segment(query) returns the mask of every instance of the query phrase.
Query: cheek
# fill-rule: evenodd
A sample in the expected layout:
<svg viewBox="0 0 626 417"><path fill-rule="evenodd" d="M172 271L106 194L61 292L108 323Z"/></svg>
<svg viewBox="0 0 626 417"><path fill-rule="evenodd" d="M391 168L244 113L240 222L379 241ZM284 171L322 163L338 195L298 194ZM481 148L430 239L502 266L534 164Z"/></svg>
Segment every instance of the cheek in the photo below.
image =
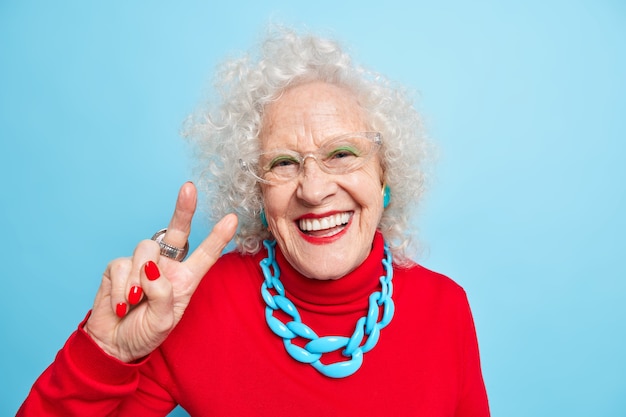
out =
<svg viewBox="0 0 626 417"><path fill-rule="evenodd" d="M289 188L284 186L266 186L262 187L263 203L264 208L268 221L271 224L276 222L280 218L286 216L293 191Z"/></svg>
<svg viewBox="0 0 626 417"><path fill-rule="evenodd" d="M381 174L376 170L372 169L360 173L351 180L349 188L354 200L366 209L378 211L378 209L382 207L382 191L383 187Z"/></svg>

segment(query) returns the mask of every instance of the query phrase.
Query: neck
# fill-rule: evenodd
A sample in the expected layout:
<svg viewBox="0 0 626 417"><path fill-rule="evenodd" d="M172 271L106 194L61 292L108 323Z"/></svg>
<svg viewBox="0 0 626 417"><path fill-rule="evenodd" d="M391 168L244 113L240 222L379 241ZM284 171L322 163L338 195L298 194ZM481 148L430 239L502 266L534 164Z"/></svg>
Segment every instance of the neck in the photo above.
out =
<svg viewBox="0 0 626 417"><path fill-rule="evenodd" d="M281 271L281 279L286 291L294 303L298 304L316 306L348 306L355 302L366 300L370 293L379 287L378 277L385 274L381 263L384 251L384 242L381 234L377 232L373 240L371 252L362 264L350 273L336 280L322 281L305 277L292 267L276 246L276 259Z"/></svg>

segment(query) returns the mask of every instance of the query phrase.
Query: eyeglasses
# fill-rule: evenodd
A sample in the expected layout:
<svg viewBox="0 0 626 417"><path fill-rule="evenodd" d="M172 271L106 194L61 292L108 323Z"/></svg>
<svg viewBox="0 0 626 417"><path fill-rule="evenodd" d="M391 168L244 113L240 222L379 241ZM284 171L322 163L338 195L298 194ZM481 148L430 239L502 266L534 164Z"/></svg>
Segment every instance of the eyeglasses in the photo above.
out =
<svg viewBox="0 0 626 417"><path fill-rule="evenodd" d="M325 141L316 152L307 153L303 155L293 150L278 149L263 152L247 160L239 159L241 169L262 183L274 185L283 183L297 178L304 169L304 164L307 158L313 158L322 170L329 174L346 174L357 170L365 165L378 151L382 144L381 134L377 132L361 132L345 134Z"/></svg>

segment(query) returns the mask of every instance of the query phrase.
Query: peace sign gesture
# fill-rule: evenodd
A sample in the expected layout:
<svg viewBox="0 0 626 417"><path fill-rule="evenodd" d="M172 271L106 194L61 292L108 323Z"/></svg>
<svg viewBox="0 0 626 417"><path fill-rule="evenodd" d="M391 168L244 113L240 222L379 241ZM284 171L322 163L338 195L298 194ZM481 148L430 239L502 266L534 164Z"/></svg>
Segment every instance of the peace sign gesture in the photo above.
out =
<svg viewBox="0 0 626 417"><path fill-rule="evenodd" d="M234 235L237 227L237 216L230 213L217 223L208 237L182 263L160 255L160 245L152 240L141 241L136 247L132 257L116 259L107 266L94 302L93 309L84 329L105 352L125 362L130 362L148 355L162 343L180 320L200 280L218 259L222 251ZM197 192L193 183L185 183L180 189L174 213L163 239L169 245L182 248L187 242L197 201Z"/></svg>

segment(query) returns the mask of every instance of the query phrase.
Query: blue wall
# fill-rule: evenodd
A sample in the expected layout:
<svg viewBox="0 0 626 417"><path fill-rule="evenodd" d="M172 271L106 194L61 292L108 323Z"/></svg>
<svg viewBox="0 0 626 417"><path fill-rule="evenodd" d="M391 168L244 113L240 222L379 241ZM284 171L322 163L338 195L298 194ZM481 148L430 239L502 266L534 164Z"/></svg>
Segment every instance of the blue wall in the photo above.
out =
<svg viewBox="0 0 626 417"><path fill-rule="evenodd" d="M320 1L294 6L291 1L169 2L101 2L21 0L0 2L0 175L3 180L0 209L2 308L0 319L0 415L13 415L33 383L90 307L104 267L113 258L130 254L136 242L167 224L179 185L191 177L190 156L178 134L182 121L204 95L213 66L224 57L249 47L269 20L330 32L345 42L361 62L416 90L430 134L439 147L437 173L418 220L426 249L420 262L452 277L466 288L474 311L493 414L501 416L622 416L626 413L625 256L626 169L624 164L626 116L626 6L622 1L596 0L503 2L493 1ZM208 224L198 218L191 242L197 244L208 229Z"/></svg>

